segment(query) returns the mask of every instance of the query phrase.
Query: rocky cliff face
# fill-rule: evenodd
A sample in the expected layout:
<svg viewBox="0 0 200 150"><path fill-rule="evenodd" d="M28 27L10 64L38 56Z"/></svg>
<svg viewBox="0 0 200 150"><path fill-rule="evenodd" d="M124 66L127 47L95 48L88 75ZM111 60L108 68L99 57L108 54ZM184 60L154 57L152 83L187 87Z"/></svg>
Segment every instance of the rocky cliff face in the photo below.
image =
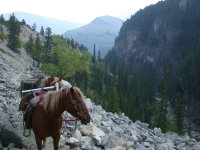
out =
<svg viewBox="0 0 200 150"><path fill-rule="evenodd" d="M185 106L185 115L194 122L200 125L200 119L198 114L200 113L199 104L199 92L193 93L197 87L195 84L199 84L199 80L195 80L195 75L199 76L198 67L194 64L199 64L198 59L194 59L197 55L199 58L199 32L200 20L198 16L200 10L198 7L199 1L195 0L191 1L187 0L168 0L164 1L161 1L155 5L150 6L144 9L139 11L124 23L115 42L114 49L116 53L118 61L127 66L131 72L141 71L145 73L149 81L154 82L155 93L159 93L159 84L161 83L162 75L162 64L165 59L168 67L168 89L170 100L174 103L172 99L175 99L176 92L179 91L183 94L183 102ZM191 70L186 68L194 68ZM187 74L191 71L190 75Z"/></svg>
<svg viewBox="0 0 200 150"><path fill-rule="evenodd" d="M85 98L84 100L90 112L92 119L91 123L86 126L79 124L77 129L73 136L69 138L64 134L61 136L60 149L95 149L93 150L105 149L109 150L113 149L123 150L127 149L132 150L132 149L143 150L167 150L184 149L189 150L191 149L196 150L200 149L200 143L186 135L182 136L172 133L163 134L159 128L151 129L148 128L148 124L137 121L134 123L127 117L123 113L119 115L107 112L100 106L94 105L89 98ZM0 43L1 48L0 53L0 115L0 149L8 149L12 150L17 149L27 149L35 147L35 143L33 133L29 138L22 137L23 130L22 115L18 110L19 100L20 102L19 89L20 81L31 76L40 74L37 68L32 67L33 60L25 53L24 48L20 49L21 54L16 54L9 50L5 45L6 41ZM46 149L51 150L52 148L52 139L48 138L47 141L47 145Z"/></svg>

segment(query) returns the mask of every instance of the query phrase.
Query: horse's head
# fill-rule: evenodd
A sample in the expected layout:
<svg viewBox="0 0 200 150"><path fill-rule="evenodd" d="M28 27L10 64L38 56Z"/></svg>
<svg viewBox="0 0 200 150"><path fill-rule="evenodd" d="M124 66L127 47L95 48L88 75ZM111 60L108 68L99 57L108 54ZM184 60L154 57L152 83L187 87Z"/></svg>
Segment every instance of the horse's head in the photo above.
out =
<svg viewBox="0 0 200 150"><path fill-rule="evenodd" d="M66 110L70 113L75 117L79 119L80 119L82 124L86 124L90 122L90 115L88 110L83 100L83 95L79 88L72 86L74 87L72 87L68 90L67 95L68 102L66 104Z"/></svg>

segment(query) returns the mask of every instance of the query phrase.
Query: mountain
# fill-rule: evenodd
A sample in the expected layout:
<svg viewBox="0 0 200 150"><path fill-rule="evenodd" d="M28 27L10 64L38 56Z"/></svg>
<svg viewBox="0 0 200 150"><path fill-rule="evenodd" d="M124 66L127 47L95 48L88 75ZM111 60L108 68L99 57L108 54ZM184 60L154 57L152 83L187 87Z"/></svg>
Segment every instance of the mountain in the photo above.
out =
<svg viewBox="0 0 200 150"><path fill-rule="evenodd" d="M71 130L74 129L73 123L67 124L68 129L61 132L60 144L59 148L62 150L71 149L91 149L96 150L107 149L116 149L121 150L130 149L155 149L160 150L167 149L174 150L172 149L200 150L200 142L192 138L187 135L179 136L175 133L170 132L165 134L161 132L160 128L149 129L149 124L138 121L134 122L127 117L124 113L116 114L118 113L107 112L99 105L95 105L90 99L84 96L84 101L88 109L91 116L91 122L87 125L81 125L79 121L77 123L77 127L75 133L69 137L67 130ZM19 51L21 53L16 53L7 47L8 39L6 38L9 33L8 27L3 24L0 24L1 30L5 36L2 40L0 37L0 114L0 149L31 149L31 147L35 147L35 139L33 134L25 138L22 136L24 131L23 118L22 112L19 111L19 104L21 99L20 94L20 82L27 79L34 78L41 73L37 67L33 67L36 62L27 54L23 44ZM33 31L25 25L21 25L20 36L19 36L21 43L26 43L31 34L34 39L39 35L41 40L44 41L44 37ZM47 142L46 149L53 150L53 145L52 138L47 138ZM66 120L67 114L63 114ZM66 125L64 122L62 126Z"/></svg>
<svg viewBox="0 0 200 150"><path fill-rule="evenodd" d="M124 23L120 30L118 37L116 38L113 50L109 52L105 60L106 60L111 67L119 68L122 66L126 67L135 79L133 85L137 85L135 91L141 91L134 94L145 95L145 93L151 93L149 97L159 97L161 92L163 76L162 67L163 62L166 61L167 67L167 97L173 108L175 104L177 92L181 94L185 117L200 125L200 115L199 117L200 110L199 108L200 104L200 77L200 71L199 67L200 63L200 20L199 16L200 12L200 1L196 0L164 0L166 1L161 1L154 5L149 6L144 9L139 11ZM149 98L149 102L155 100ZM143 83L145 86L141 87ZM116 67L116 62L118 63Z"/></svg>
<svg viewBox="0 0 200 150"><path fill-rule="evenodd" d="M51 28L53 33L61 35L62 34L68 30L74 29L79 27L83 25L82 23L79 23L67 21L55 19L53 18L45 17L33 14L22 12L14 12L14 14L19 21L21 21L23 19L25 20L27 24L31 26L35 23L36 23L36 30L39 31L40 31L42 25L43 26L45 30L46 27L50 27ZM9 19L9 18L12 13L5 13L3 15L5 19Z"/></svg>
<svg viewBox="0 0 200 150"><path fill-rule="evenodd" d="M104 57L104 56L107 52L109 50L113 47L114 41L119 31L123 21L121 19L110 16L101 16L103 17L98 17L92 21L92 22L77 29L71 30L64 33L64 37L73 38L81 44L85 45L89 50L92 54L93 53L93 49L95 43L97 52L99 49L101 52L101 56Z"/></svg>

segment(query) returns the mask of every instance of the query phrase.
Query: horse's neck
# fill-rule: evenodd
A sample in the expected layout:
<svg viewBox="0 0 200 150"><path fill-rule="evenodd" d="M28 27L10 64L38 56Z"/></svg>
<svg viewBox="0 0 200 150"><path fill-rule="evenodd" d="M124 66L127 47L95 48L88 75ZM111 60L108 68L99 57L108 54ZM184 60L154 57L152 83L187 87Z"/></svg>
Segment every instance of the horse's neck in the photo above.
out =
<svg viewBox="0 0 200 150"><path fill-rule="evenodd" d="M58 102L56 110L53 112L50 111L50 113L54 116L58 118L62 115L65 110L65 101L66 97L61 96L59 100L58 101L60 102ZM47 110L48 112L48 107Z"/></svg>

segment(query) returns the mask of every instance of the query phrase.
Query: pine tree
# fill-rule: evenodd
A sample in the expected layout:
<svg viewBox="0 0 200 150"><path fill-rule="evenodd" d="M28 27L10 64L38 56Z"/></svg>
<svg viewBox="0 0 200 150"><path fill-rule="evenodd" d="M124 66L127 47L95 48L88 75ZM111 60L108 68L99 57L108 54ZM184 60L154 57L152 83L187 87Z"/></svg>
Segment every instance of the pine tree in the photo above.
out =
<svg viewBox="0 0 200 150"><path fill-rule="evenodd" d="M178 134L182 135L183 133L184 135L184 121L183 106L181 100L181 98L180 93L177 93L176 98L175 113L175 122L178 130Z"/></svg>
<svg viewBox="0 0 200 150"><path fill-rule="evenodd" d="M20 48L20 43L19 36L20 30L20 26L19 22L14 15L14 12L10 17L8 22L9 24L9 28L8 43L8 47L12 50L16 52L18 52L18 48Z"/></svg>
<svg viewBox="0 0 200 150"><path fill-rule="evenodd" d="M162 65L163 79L161 94L161 98L159 112L158 125L164 133L165 131L166 133L167 127L167 64L165 60L164 61Z"/></svg>
<svg viewBox="0 0 200 150"><path fill-rule="evenodd" d="M5 24L5 20L2 14L0 17L0 39L3 40L4 40L5 37L3 27L4 22Z"/></svg>
<svg viewBox="0 0 200 150"><path fill-rule="evenodd" d="M96 45L94 44L93 54L92 59L93 65L96 61Z"/></svg>
<svg viewBox="0 0 200 150"><path fill-rule="evenodd" d="M26 23L24 19L21 21L22 26L23 25L26 25Z"/></svg>
<svg viewBox="0 0 200 150"><path fill-rule="evenodd" d="M36 31L36 24L35 22L32 26L32 30L35 31Z"/></svg>
<svg viewBox="0 0 200 150"><path fill-rule="evenodd" d="M3 23L1 24L5 23L5 18L4 20L3 14L1 14L0 19L0 23Z"/></svg>
<svg viewBox="0 0 200 150"><path fill-rule="evenodd" d="M98 52L98 61L101 61L101 57L100 50Z"/></svg>
<svg viewBox="0 0 200 150"><path fill-rule="evenodd" d="M75 43L73 38L71 38L70 44L73 49L75 48Z"/></svg>
<svg viewBox="0 0 200 150"><path fill-rule="evenodd" d="M115 112L119 113L120 111L118 102L117 91L115 87L114 79L111 79L110 86L109 85L109 90L107 91L108 93L108 99L107 99L109 102L108 107L108 111L110 111L114 113Z"/></svg>
<svg viewBox="0 0 200 150"><path fill-rule="evenodd" d="M52 37L51 33L52 35L51 28L49 27L47 27L45 33L45 35L46 41L44 45L44 49L47 60L45 60L47 64L48 63L49 63L53 61L53 53L51 49L53 44Z"/></svg>
<svg viewBox="0 0 200 150"><path fill-rule="evenodd" d="M44 36L44 29L42 25L40 32L41 35Z"/></svg>
<svg viewBox="0 0 200 150"><path fill-rule="evenodd" d="M25 48L29 54L32 54L34 47L34 41L32 35L32 33L29 37L29 39L27 43L25 44Z"/></svg>
<svg viewBox="0 0 200 150"><path fill-rule="evenodd" d="M41 58L41 54L43 50L43 47L39 36L38 33L35 41L35 47L37 55L36 58L37 58L36 61L38 61L40 64Z"/></svg>

